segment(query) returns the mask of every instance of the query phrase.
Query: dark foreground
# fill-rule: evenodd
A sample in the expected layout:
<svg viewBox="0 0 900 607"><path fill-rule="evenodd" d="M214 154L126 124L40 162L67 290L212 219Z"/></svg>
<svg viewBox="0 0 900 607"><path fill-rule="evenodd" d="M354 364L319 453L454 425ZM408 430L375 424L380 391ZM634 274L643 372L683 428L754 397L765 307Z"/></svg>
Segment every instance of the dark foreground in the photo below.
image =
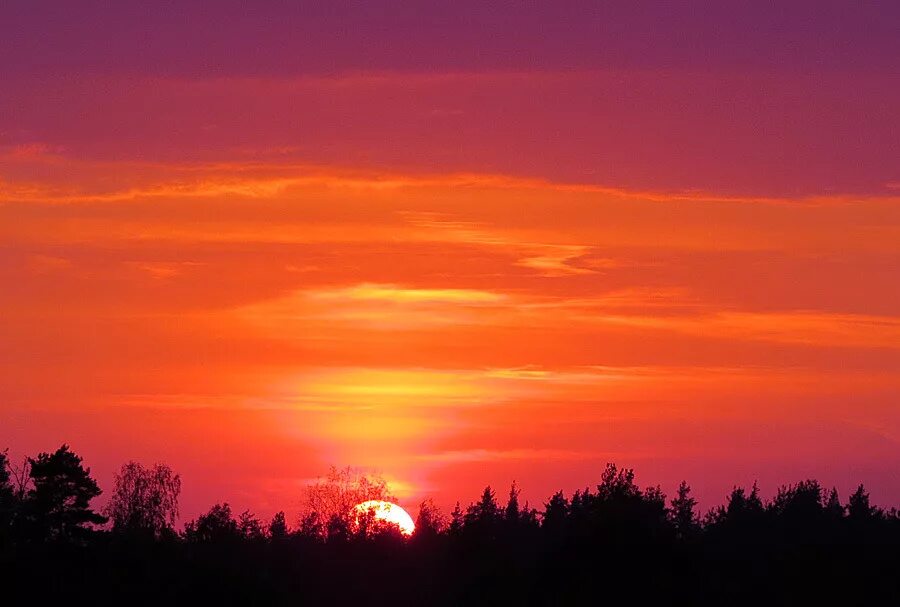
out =
<svg viewBox="0 0 900 607"><path fill-rule="evenodd" d="M29 460L26 475L6 463L0 481L0 605L353 605L646 605L900 605L900 513L872 506L862 486L844 502L812 480L782 487L771 500L762 500L757 489L734 488L722 505L700 517L686 482L670 500L657 487L637 488L632 471L608 465L597 485L568 497L557 492L537 509L521 504L515 485L503 505L488 487L478 500L445 516L429 502L422 502L413 537L402 537L398 528L347 513L363 499L386 497L384 484L340 472L310 489L307 512L292 529L281 512L265 524L248 512L235 517L224 503L175 531L180 478L165 466L125 465L103 515L90 509L90 501L101 492L78 457L65 447Z"/></svg>
<svg viewBox="0 0 900 607"><path fill-rule="evenodd" d="M895 528L890 536L874 532L851 532L844 538L793 535L712 533L688 542L667 539L576 537L562 539L535 532L533 537L487 541L482 538L454 539L446 537L407 541L389 537L343 543L314 544L301 539L234 543L124 542L107 536L90 546L31 547L3 557L4 592L13 605L120 603L126 605L589 605L616 604L713 605L896 605L900 594L898 544Z"/></svg>

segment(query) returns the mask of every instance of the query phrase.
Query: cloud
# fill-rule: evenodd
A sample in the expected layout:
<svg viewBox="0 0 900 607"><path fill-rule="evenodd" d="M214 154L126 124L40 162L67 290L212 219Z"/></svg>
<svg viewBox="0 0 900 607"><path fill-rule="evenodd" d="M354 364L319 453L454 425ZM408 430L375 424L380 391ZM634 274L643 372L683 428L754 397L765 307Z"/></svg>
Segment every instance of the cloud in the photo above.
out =
<svg viewBox="0 0 900 607"><path fill-rule="evenodd" d="M794 197L739 196L695 189L688 191L637 189L492 173L456 172L402 172L296 161L289 158L238 159L214 162L188 161L179 162L115 161L79 158L63 154L63 147L41 143L8 147L0 152L0 157L12 164L0 177L0 202L63 204L102 202L125 202L143 198L233 196L261 198L278 196L287 190L305 187L377 192L430 189L519 191L566 195L593 195L597 197L663 203L700 203L809 206L851 204L868 199L896 202L900 199L892 194L861 196L835 195L810 195ZM419 225L461 230L477 229L477 224L442 219L441 213L410 211L409 218ZM30 174L29 165L54 164L55 173L51 178L38 180L18 176ZM888 190L897 189L889 182Z"/></svg>
<svg viewBox="0 0 900 607"><path fill-rule="evenodd" d="M473 289L442 289L407 287L391 284L365 283L343 287L327 287L299 290L280 298L242 307L234 311L235 315L256 325L287 336L300 334L324 323L338 323L359 329L382 331L463 324L482 324L491 320L479 312L487 310L489 318L504 308L504 302L511 298L505 294Z"/></svg>
<svg viewBox="0 0 900 607"><path fill-rule="evenodd" d="M505 295L491 292L471 289L443 289L411 288L388 284L366 283L341 289L324 289L311 293L310 297L317 299L375 301L381 301L404 304L463 304L468 305L497 304L506 299Z"/></svg>
<svg viewBox="0 0 900 607"><path fill-rule="evenodd" d="M590 247L580 246L564 246L544 245L542 254L526 257L516 262L517 265L533 269L543 276L552 277L579 274L591 274L595 270L573 264L573 262L586 253Z"/></svg>
<svg viewBox="0 0 900 607"><path fill-rule="evenodd" d="M182 275L189 269L199 266L208 265L204 263L192 261L177 261L173 262L153 261L126 261L126 266L139 270L147 274L154 279L159 280L164 280L174 278Z"/></svg>
<svg viewBox="0 0 900 607"><path fill-rule="evenodd" d="M725 339L780 342L822 346L900 349L900 317L890 317L853 314L825 313L801 310L768 312L726 311L690 317L680 316L653 317L649 316L602 315L594 317L597 322L605 324L619 324L643 328L670 330Z"/></svg>
<svg viewBox="0 0 900 607"><path fill-rule="evenodd" d="M572 450L552 449L532 449L528 448L499 450L495 449L484 448L480 449L452 450L419 455L415 458L420 461L430 463L451 464L467 462L527 461L580 461L601 459L614 460L622 453L598 452L585 452Z"/></svg>
<svg viewBox="0 0 900 607"><path fill-rule="evenodd" d="M71 260L63 257L49 255L38 254L29 256L28 262L28 266L31 271L38 274L42 274L53 273L71 268L73 264Z"/></svg>
<svg viewBox="0 0 900 607"><path fill-rule="evenodd" d="M502 327L527 333L535 328L590 332L621 328L649 331L674 332L722 340L773 342L827 347L900 348L900 317L836 313L806 310L775 310L766 312L720 308L713 302L701 300L683 288L632 288L586 297L573 298L542 293L489 291L473 289L438 289L388 284L363 283L342 287L328 287L300 290L281 298L239 308L233 312L239 317L286 339L306 334L324 334L338 322L349 330L384 332L398 330L445 329L449 340L455 327Z"/></svg>

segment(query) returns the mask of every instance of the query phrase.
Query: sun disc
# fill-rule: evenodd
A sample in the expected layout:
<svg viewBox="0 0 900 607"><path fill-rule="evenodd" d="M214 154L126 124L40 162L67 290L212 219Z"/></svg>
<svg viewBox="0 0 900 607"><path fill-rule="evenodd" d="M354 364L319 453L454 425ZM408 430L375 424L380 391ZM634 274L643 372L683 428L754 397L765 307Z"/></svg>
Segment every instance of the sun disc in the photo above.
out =
<svg viewBox="0 0 900 607"><path fill-rule="evenodd" d="M403 535L408 536L412 535L415 529L415 525L410 515L399 505L389 502L381 500L370 500L358 504L354 509L357 525L360 517L370 513L376 521L382 521L397 525Z"/></svg>

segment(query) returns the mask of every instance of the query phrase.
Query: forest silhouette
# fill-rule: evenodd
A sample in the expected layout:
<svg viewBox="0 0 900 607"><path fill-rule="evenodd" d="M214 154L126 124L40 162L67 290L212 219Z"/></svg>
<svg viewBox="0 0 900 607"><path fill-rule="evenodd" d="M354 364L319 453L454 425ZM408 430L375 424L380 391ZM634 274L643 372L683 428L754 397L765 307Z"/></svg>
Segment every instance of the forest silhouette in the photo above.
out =
<svg viewBox="0 0 900 607"><path fill-rule="evenodd" d="M608 463L595 485L566 496L561 490L536 507L520 501L516 483L502 499L488 486L476 500L445 514L428 499L420 505L414 534L406 538L395 525L353 512L354 506L368 500L393 500L384 480L348 469L335 469L306 490L304 512L293 522L280 511L269 522L220 502L176 531L181 478L165 464L146 467L132 461L122 466L104 509L95 511L91 503L102 491L80 458L67 446L16 463L0 452L0 568L7 604L101 604L114 602L131 605L593 605L616 604L721 605L890 605L900 600L900 513L872 505L862 484L844 501L812 479L781 487L771 499L762 499L758 486L733 488L721 505L701 514L687 482L682 482L673 498L667 498L657 485L640 489L631 470Z"/></svg>

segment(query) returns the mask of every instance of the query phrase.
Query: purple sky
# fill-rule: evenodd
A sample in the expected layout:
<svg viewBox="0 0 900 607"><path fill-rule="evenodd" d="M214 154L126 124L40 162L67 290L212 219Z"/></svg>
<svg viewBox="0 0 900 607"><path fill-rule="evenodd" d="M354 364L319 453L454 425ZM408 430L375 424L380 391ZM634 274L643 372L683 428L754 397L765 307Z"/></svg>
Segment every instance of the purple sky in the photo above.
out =
<svg viewBox="0 0 900 607"><path fill-rule="evenodd" d="M832 71L870 71L896 75L900 44L900 5L895 2L836 2L832 1L752 2L451 2L235 2L124 2L7 0L0 11L0 69L7 74L59 73L65 71L175 76L325 73L360 70L454 71L635 68L704 70L761 69L792 73Z"/></svg>

